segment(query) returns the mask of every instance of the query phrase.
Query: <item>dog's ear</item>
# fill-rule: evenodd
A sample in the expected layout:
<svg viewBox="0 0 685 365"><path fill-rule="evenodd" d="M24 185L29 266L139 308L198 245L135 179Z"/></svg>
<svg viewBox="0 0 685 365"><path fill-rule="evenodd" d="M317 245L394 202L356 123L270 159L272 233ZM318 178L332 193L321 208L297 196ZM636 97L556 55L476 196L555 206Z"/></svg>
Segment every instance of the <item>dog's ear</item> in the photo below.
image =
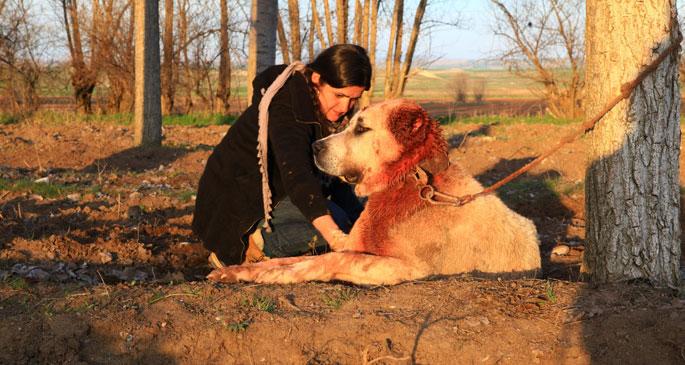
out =
<svg viewBox="0 0 685 365"><path fill-rule="evenodd" d="M399 143L409 150L425 141L426 137L427 127L430 121L425 110L415 103L407 102L399 105L392 110L389 114L389 127L392 132Z"/></svg>

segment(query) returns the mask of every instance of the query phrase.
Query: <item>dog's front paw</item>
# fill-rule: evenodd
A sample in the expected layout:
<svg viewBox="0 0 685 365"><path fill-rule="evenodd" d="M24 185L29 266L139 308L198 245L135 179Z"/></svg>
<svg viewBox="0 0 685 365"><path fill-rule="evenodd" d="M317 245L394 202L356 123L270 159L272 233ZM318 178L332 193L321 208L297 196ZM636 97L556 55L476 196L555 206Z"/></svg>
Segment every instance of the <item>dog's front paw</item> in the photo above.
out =
<svg viewBox="0 0 685 365"><path fill-rule="evenodd" d="M235 283L239 281L236 275L230 267L223 267L225 268L214 269L211 273L207 275L207 279L212 281L228 283Z"/></svg>

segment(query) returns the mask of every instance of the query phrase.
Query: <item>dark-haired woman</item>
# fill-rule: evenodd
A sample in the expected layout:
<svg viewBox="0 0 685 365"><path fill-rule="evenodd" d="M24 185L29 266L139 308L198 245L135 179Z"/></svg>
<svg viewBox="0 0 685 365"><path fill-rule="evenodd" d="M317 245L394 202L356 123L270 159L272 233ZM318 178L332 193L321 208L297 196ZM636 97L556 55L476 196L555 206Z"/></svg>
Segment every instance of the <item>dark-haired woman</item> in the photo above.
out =
<svg viewBox="0 0 685 365"><path fill-rule="evenodd" d="M354 107L364 91L369 89L372 69L366 51L357 45L341 44L325 49L309 64L296 67L283 65L269 67L254 79L252 103L237 120L210 156L199 184L192 227L210 252L209 263L213 267L261 260L265 257L283 257L300 255L312 249L319 249L340 240L348 230L363 208L354 195L351 187L337 178L325 176L314 166L311 143L336 131ZM260 102L264 107L262 123L258 121ZM258 162L258 148L264 152L265 161ZM267 143L257 143L260 132L267 139ZM267 167L260 171L260 164Z"/></svg>

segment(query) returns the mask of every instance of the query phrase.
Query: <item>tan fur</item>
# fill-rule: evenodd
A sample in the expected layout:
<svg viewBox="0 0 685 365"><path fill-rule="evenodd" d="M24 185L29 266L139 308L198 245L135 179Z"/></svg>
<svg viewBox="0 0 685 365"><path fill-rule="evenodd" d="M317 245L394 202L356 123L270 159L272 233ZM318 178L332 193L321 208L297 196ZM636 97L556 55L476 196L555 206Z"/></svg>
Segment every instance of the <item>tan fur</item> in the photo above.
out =
<svg viewBox="0 0 685 365"><path fill-rule="evenodd" d="M418 200L417 196L403 196L404 191L416 194L412 177L387 178L394 175L387 170L418 149L412 150L389 129L389 118L399 111L421 116L426 114L418 105L406 100L396 100L375 105L355 115L347 129L318 142L319 146L315 160L318 166L327 173L358 179L357 194L369 195L369 203L342 246L333 248L334 252L318 256L275 259L259 263L217 269L208 276L212 280L229 282L244 281L287 283L315 280L321 281L340 280L360 284L392 284L433 275L447 275L463 273L533 275L540 269L539 244L535 227L532 222L509 209L494 195L479 198L461 207L428 205ZM441 192L457 196L478 192L483 187L458 165L453 163L447 170L439 172L436 185ZM405 133L420 133L421 128L435 127L435 122L419 118L406 128ZM399 202L390 202L382 200L400 196ZM403 193L392 195L393 191Z"/></svg>

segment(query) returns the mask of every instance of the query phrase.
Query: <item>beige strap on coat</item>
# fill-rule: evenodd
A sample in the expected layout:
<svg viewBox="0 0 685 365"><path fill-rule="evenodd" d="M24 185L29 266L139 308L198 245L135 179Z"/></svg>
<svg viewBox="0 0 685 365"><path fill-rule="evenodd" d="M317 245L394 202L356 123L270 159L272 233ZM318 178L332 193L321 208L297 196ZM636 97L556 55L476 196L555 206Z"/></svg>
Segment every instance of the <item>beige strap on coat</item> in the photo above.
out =
<svg viewBox="0 0 685 365"><path fill-rule="evenodd" d="M276 94L283 86L288 79L294 72L304 70L306 65L299 61L295 61L288 66L265 91L261 90L263 95L258 107L258 141L257 146L259 166L262 179L263 207L264 211L264 221L263 226L267 232L271 232L269 221L272 219L271 214L272 194L269 186L268 173L268 136L269 106L271 101Z"/></svg>

